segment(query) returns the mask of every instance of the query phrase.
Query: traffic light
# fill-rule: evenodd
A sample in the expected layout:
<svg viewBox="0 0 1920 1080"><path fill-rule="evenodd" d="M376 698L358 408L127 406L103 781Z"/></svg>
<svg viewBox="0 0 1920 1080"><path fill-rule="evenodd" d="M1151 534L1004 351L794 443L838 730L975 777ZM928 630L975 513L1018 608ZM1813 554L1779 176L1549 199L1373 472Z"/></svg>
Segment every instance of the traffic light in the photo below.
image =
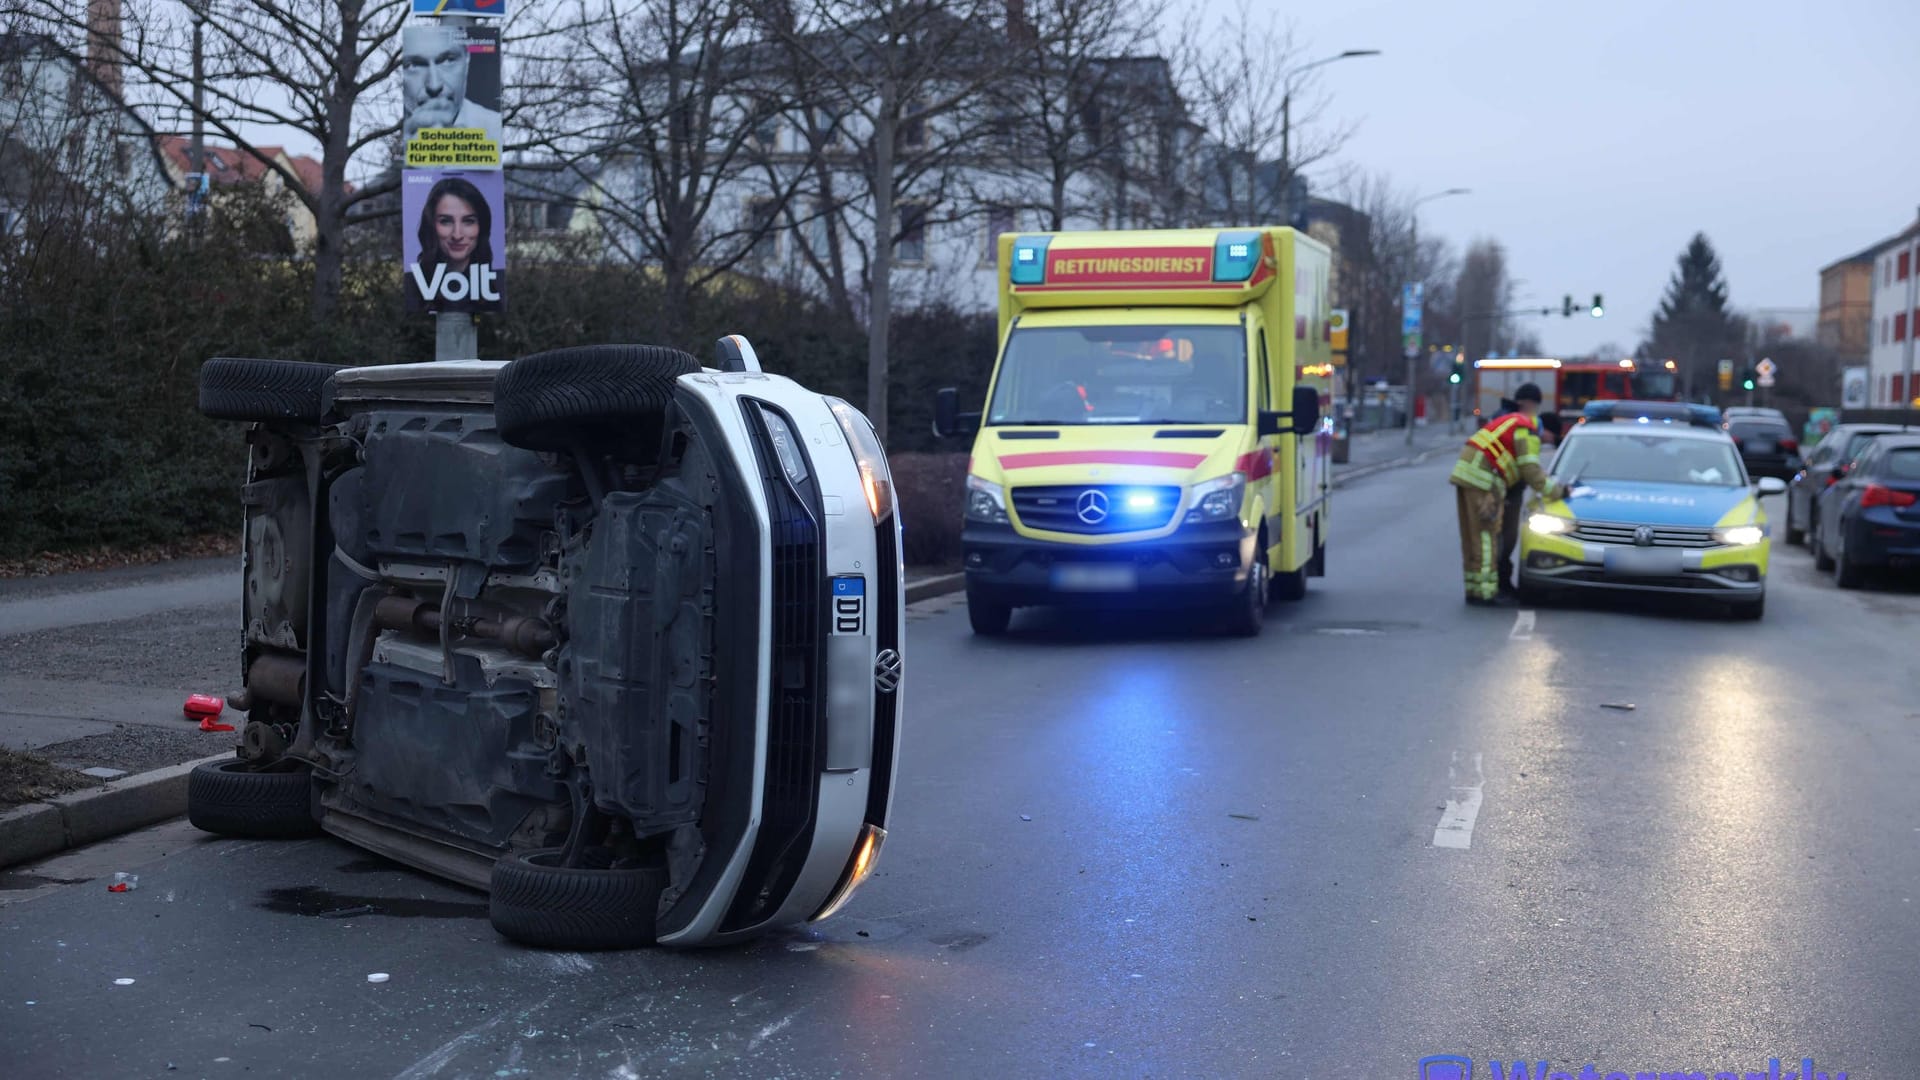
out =
<svg viewBox="0 0 1920 1080"><path fill-rule="evenodd" d="M1604 311L1603 303L1601 294L1594 294L1591 310L1592 317L1597 318L1603 317Z"/></svg>
<svg viewBox="0 0 1920 1080"><path fill-rule="evenodd" d="M1450 384L1458 384L1463 383L1466 360L1465 348L1462 346L1454 351L1449 379Z"/></svg>
<svg viewBox="0 0 1920 1080"><path fill-rule="evenodd" d="M1565 294L1563 298L1563 317L1570 317L1573 313L1573 301L1570 294Z"/></svg>
<svg viewBox="0 0 1920 1080"><path fill-rule="evenodd" d="M1747 391L1753 391L1756 387L1756 380L1757 376L1753 367L1749 366L1742 371L1743 389Z"/></svg>

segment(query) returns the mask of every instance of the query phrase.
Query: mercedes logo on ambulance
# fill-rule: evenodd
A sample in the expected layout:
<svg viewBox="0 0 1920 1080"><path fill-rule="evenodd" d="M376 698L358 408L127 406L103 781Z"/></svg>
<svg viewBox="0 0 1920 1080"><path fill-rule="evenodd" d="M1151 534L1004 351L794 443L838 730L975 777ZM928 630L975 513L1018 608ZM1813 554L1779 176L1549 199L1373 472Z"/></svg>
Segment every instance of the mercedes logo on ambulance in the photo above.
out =
<svg viewBox="0 0 1920 1080"><path fill-rule="evenodd" d="M1099 525L1108 518L1110 509L1109 499L1105 493L1096 489L1089 489L1082 492L1076 503L1076 514L1083 523L1090 525Z"/></svg>

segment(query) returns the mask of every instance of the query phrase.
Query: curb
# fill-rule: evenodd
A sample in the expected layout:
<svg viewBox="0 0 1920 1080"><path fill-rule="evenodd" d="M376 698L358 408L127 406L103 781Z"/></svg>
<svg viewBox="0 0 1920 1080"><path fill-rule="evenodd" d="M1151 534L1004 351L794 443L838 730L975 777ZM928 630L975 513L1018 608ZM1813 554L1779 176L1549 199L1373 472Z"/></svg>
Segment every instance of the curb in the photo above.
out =
<svg viewBox="0 0 1920 1080"><path fill-rule="evenodd" d="M906 587L905 598L908 604L949 594L963 590L965 586L965 572L959 572L923 579L916 582L909 582Z"/></svg>
<svg viewBox="0 0 1920 1080"><path fill-rule="evenodd" d="M51 800L0 812L0 868L83 846L185 814L189 773L199 765L232 757L228 752L110 781L101 788L59 796Z"/></svg>

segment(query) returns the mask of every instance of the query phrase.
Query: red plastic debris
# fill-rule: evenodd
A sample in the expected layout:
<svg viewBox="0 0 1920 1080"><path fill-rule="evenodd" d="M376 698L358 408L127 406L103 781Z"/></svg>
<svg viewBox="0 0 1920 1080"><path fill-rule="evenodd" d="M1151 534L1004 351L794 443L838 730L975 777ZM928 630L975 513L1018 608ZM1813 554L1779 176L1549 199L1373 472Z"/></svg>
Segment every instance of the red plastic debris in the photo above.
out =
<svg viewBox="0 0 1920 1080"><path fill-rule="evenodd" d="M213 716L203 716L200 721L199 730L203 732L231 732L236 730L234 725L216 722Z"/></svg>
<svg viewBox="0 0 1920 1080"><path fill-rule="evenodd" d="M124 883L118 883L107 886L107 891L114 893L124 893L129 891L130 887Z"/></svg>
<svg viewBox="0 0 1920 1080"><path fill-rule="evenodd" d="M209 717L217 719L224 711L225 703L221 697L203 694L192 694L186 699L183 709L185 716L189 719L200 719Z"/></svg>

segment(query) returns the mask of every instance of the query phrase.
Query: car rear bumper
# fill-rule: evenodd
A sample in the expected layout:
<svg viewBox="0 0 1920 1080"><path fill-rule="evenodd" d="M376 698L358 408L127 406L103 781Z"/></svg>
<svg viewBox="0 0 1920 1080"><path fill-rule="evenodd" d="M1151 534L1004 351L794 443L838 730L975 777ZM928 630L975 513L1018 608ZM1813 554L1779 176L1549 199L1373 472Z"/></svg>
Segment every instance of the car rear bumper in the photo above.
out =
<svg viewBox="0 0 1920 1080"><path fill-rule="evenodd" d="M968 592L976 598L1006 605L1110 606L1130 604L1197 607L1226 601L1245 588L1258 537L1236 520L1183 527L1167 537L1150 541L1091 545L1063 544L1019 536L1010 526L967 523L962 534Z"/></svg>
<svg viewBox="0 0 1920 1080"><path fill-rule="evenodd" d="M1901 516L1897 511L1884 507L1874 507L1861 512L1859 517L1849 524L1845 542L1845 552L1849 562L1866 566L1884 566L1894 568L1920 567L1920 520Z"/></svg>

